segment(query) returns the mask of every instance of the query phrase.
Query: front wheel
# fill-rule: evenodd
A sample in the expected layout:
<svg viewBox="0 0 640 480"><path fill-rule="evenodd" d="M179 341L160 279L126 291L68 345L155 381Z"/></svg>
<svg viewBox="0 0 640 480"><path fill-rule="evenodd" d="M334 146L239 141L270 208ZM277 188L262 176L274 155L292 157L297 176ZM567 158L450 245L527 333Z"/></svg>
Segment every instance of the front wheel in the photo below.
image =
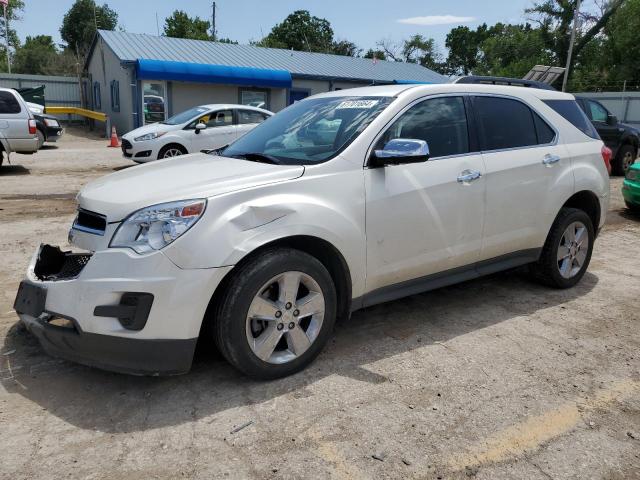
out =
<svg viewBox="0 0 640 480"><path fill-rule="evenodd" d="M613 174L616 175L624 176L631 165L635 162L637 154L635 147L632 145L626 144L621 146L619 150L616 158L612 166L613 168Z"/></svg>
<svg viewBox="0 0 640 480"><path fill-rule="evenodd" d="M595 236L594 229L591 219L584 211L573 208L563 208L558 215L549 233L539 260L530 267L534 277L542 283L557 288L570 288L580 281L587 269L591 258Z"/></svg>
<svg viewBox="0 0 640 480"><path fill-rule="evenodd" d="M186 149L180 145L176 144L167 145L161 149L158 155L158 159L165 159L183 155L187 153Z"/></svg>
<svg viewBox="0 0 640 480"><path fill-rule="evenodd" d="M233 275L217 305L214 326L214 339L223 356L237 369L250 376L261 379L272 379L290 375L302 369L314 360L328 340L335 322L337 304L335 286L329 273L322 263L315 258L301 251L288 249L274 249L266 252L242 265Z"/></svg>

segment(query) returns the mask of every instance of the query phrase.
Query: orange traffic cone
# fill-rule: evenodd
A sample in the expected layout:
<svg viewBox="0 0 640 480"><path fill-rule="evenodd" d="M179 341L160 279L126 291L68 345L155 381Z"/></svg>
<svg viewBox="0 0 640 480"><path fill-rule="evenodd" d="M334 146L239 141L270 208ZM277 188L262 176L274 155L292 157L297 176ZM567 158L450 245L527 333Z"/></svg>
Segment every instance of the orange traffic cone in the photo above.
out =
<svg viewBox="0 0 640 480"><path fill-rule="evenodd" d="M107 147L113 147L117 148L120 147L116 130L116 126L112 126L110 143Z"/></svg>

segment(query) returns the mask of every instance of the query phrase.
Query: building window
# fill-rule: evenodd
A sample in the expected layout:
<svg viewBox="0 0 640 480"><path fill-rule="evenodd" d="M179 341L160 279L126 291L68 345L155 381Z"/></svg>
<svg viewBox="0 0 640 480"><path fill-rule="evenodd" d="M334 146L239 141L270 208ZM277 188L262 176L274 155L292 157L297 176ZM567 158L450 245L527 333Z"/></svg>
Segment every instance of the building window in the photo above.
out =
<svg viewBox="0 0 640 480"><path fill-rule="evenodd" d="M268 110L270 107L269 89L251 89L239 88L239 103L243 105L251 106L266 109Z"/></svg>
<svg viewBox="0 0 640 480"><path fill-rule="evenodd" d="M167 102L165 93L166 87L164 82L148 81L143 81L143 100L144 122L146 124L161 122L167 119Z"/></svg>
<svg viewBox="0 0 640 480"><path fill-rule="evenodd" d="M119 81L113 80L111 83L111 110L115 112L119 112L120 110L119 84Z"/></svg>
<svg viewBox="0 0 640 480"><path fill-rule="evenodd" d="M94 107L97 111L101 109L101 96L100 83L96 81L93 86L94 102Z"/></svg>

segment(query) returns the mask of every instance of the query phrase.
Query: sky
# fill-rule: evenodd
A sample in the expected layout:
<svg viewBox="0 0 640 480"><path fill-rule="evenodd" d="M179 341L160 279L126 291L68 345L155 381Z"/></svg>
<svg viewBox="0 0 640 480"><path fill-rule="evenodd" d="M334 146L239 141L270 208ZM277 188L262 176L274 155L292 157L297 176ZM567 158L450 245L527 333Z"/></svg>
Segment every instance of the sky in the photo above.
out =
<svg viewBox="0 0 640 480"><path fill-rule="evenodd" d="M446 35L450 29L458 25L466 25L472 28L482 23L493 24L497 22L519 23L525 20L524 9L532 4L532 0L217 0L217 34L244 43L261 38L293 11L301 9L309 10L312 15L328 19L331 23L337 38L350 40L365 50L374 46L377 41L384 39L398 41L418 33L433 38L443 51ZM185 10L190 16L211 17L211 0L107 0L108 5L118 13L120 26L129 32L157 34L156 13L161 33L165 18L177 9ZM59 30L64 14L74 2L70 0L25 0L26 7L22 19L14 25L22 42L27 35L52 35L57 43L61 42ZM106 0L98 0L99 5Z"/></svg>

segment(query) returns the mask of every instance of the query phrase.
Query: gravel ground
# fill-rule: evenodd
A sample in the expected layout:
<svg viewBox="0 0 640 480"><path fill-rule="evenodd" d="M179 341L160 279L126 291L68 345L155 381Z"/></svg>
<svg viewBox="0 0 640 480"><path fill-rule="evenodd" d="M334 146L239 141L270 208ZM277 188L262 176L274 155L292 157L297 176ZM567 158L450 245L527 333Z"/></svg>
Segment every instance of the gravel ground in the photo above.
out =
<svg viewBox="0 0 640 480"><path fill-rule="evenodd" d="M74 197L82 183L130 164L103 139L88 139L82 132L68 131L60 144L30 156L13 155L12 166L0 168L0 367L0 479L94 478L99 479L199 478L267 479L336 478L340 479L453 478L508 479L640 479L640 256L640 220L624 211L620 192L621 178L612 179L612 203L608 223L598 240L589 272L577 287L566 291L551 290L530 282L521 271L500 274L360 311L338 327L326 350L311 367L292 377L267 383L248 380L229 367L215 352L202 347L190 374L167 378L133 377L103 372L48 357L19 323L11 307L18 284L31 255L40 242L66 245L66 234L74 214Z"/></svg>

